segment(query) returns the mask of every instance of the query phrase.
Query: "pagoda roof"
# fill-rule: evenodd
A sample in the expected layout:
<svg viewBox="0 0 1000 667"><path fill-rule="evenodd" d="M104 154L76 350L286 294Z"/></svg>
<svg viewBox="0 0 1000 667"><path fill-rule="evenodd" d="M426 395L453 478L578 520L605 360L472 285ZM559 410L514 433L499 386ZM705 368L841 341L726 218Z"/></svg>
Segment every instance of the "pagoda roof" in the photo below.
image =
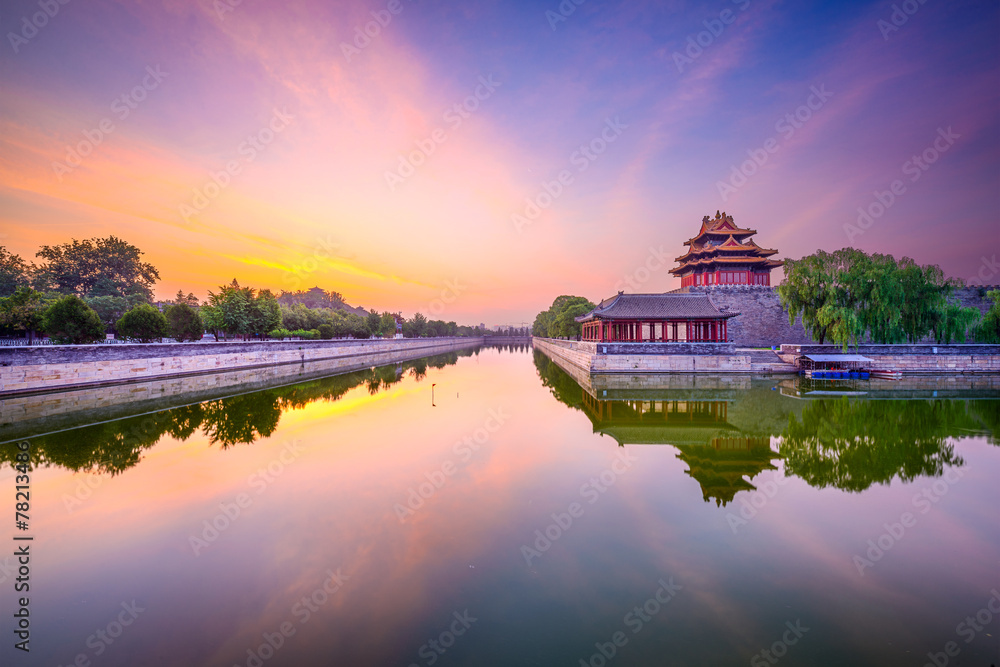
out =
<svg viewBox="0 0 1000 667"><path fill-rule="evenodd" d="M706 255L714 255L720 252L742 252L752 256L765 257L777 254L777 249L763 248L750 239L741 242L730 236L723 243L717 244L708 243L692 246L690 250L682 256L675 258L675 261L682 262L690 258Z"/></svg>
<svg viewBox="0 0 1000 667"><path fill-rule="evenodd" d="M678 275L692 269L699 267L707 267L715 265L726 266L753 266L761 268L775 268L783 265L784 261L768 259L764 257L754 257L741 256L737 257L710 257L688 261L680 266L668 270L671 274Z"/></svg>
<svg viewBox="0 0 1000 667"><path fill-rule="evenodd" d="M724 213L717 213L715 220L704 216L698 235L684 242L684 245L692 245L696 243L706 236L736 236L741 237L752 236L758 232L752 229L738 227L734 222L732 216L728 216Z"/></svg>
<svg viewBox="0 0 1000 667"><path fill-rule="evenodd" d="M707 295L701 294L672 293L652 294L619 294L604 300L588 313L575 318L578 323L595 319L720 319L734 317L740 313L719 310Z"/></svg>

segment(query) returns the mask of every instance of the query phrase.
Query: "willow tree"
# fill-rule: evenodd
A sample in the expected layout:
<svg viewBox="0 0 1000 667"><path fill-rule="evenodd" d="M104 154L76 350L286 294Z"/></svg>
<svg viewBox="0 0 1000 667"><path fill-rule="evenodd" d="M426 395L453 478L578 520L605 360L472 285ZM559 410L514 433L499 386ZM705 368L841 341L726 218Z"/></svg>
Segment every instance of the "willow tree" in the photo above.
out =
<svg viewBox="0 0 1000 667"><path fill-rule="evenodd" d="M862 252L849 247L829 254L822 250L798 260L785 260L785 278L777 290L781 304L788 314L790 324L794 324L797 317L801 316L802 323L807 332L822 345L828 338L845 347L852 342L856 343L864 331L864 322L856 309L858 297L864 292L864 288L855 281L844 281L844 277L855 263L865 261L868 257Z"/></svg>
<svg viewBox="0 0 1000 667"><path fill-rule="evenodd" d="M866 337L874 343L885 344L921 341L932 333L938 342L947 343L954 339L964 341L966 332L978 320L978 310L963 307L951 298L960 281L946 279L937 265L920 266L907 256L898 261L890 255L876 253L872 256L851 247L831 253L821 251L800 260L786 260L786 278L778 288L779 297L792 324L800 313L804 327L821 344L828 339L846 348Z"/></svg>

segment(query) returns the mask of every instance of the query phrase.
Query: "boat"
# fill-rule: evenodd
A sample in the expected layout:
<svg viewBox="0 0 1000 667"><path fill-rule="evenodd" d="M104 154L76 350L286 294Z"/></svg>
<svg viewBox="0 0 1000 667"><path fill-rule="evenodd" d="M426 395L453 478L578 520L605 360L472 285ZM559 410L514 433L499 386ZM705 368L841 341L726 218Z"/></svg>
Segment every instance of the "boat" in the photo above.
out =
<svg viewBox="0 0 1000 667"><path fill-rule="evenodd" d="M887 370L871 370L870 373L871 377L875 378L896 379L900 379L903 377L903 373L901 371Z"/></svg>

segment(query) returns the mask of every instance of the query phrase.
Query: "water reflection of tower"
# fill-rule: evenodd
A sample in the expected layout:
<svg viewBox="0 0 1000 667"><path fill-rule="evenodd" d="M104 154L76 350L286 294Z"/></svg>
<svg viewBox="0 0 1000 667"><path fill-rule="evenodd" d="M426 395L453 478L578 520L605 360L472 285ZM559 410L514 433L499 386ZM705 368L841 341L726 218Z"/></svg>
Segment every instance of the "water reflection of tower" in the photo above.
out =
<svg viewBox="0 0 1000 667"><path fill-rule="evenodd" d="M715 499L717 506L726 506L739 491L750 491L756 488L749 480L764 471L777 469L772 460L781 456L770 448L770 437L745 434L727 421L728 404L726 400L668 398L652 400L600 400L583 391L583 406L594 427L594 431L610 436L621 446L628 444L668 444L679 449L678 457L688 465L687 474L699 482L706 502Z"/></svg>

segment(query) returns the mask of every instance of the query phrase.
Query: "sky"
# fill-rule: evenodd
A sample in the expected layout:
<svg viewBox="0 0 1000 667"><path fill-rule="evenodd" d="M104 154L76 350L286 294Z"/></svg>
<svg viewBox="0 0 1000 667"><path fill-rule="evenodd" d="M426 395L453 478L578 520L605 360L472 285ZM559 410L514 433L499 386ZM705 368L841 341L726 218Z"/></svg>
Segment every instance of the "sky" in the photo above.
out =
<svg viewBox="0 0 1000 667"><path fill-rule="evenodd" d="M0 20L0 244L31 261L40 246L113 234L139 247L161 275L154 292L164 300L182 289L200 296L236 277L242 285L279 291L319 287L341 292L350 304L472 324L528 324L561 293L599 300L617 291L660 292L680 287L669 271L704 217L724 210L782 259L850 246L940 265L947 275L975 283L1000 284L998 217L1000 193L1000 4L991 1L781 2L776 0L511 2L195 0L143 1L3 0Z"/></svg>

